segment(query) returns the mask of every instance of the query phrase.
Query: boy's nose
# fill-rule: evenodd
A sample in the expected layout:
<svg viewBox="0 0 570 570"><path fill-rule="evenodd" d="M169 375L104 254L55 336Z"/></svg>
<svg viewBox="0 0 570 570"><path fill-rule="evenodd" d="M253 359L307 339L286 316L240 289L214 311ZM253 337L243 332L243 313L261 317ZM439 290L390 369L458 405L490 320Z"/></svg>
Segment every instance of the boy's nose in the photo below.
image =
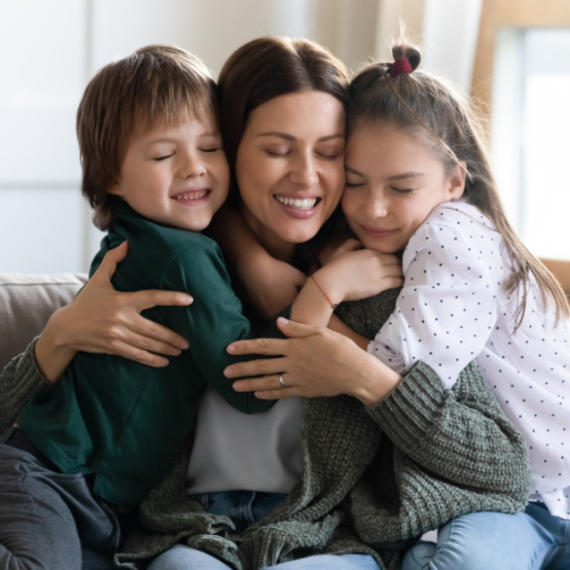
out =
<svg viewBox="0 0 570 570"><path fill-rule="evenodd" d="M197 157L186 157L181 167L180 172L180 176L183 178L190 178L200 176L206 173L206 169L204 163Z"/></svg>

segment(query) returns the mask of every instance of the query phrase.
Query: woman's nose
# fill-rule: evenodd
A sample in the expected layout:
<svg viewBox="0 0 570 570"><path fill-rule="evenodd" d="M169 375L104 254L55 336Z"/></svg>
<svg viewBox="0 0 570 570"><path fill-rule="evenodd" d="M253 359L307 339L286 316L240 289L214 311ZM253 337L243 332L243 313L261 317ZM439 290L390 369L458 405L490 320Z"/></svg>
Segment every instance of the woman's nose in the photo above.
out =
<svg viewBox="0 0 570 570"><path fill-rule="evenodd" d="M299 186L306 187L310 187L316 184L319 178L314 157L308 154L306 155L300 155L294 158L289 175L290 181Z"/></svg>

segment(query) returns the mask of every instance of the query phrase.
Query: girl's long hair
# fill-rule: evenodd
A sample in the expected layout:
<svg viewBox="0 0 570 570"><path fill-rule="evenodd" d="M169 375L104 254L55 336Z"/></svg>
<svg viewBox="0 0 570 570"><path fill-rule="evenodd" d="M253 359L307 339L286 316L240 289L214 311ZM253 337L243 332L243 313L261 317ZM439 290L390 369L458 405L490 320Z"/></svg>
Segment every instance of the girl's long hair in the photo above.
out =
<svg viewBox="0 0 570 570"><path fill-rule="evenodd" d="M459 165L465 164L466 180L463 197L465 201L475 206L491 220L504 241L513 266L513 274L505 286L510 293L521 286L523 296L515 314L516 329L520 326L524 316L532 275L537 283L545 310L549 300L553 301L558 319L562 315L567 318L570 313L567 299L559 283L546 267L528 250L516 233L508 220L501 202L483 139L481 124L468 104L452 85L426 72L416 71L421 59L420 51L414 46L402 42L392 48L394 63L371 63L357 73L349 87L349 107L348 118L349 132L362 123L372 121L387 122L397 127L418 133L441 156L447 172Z"/></svg>

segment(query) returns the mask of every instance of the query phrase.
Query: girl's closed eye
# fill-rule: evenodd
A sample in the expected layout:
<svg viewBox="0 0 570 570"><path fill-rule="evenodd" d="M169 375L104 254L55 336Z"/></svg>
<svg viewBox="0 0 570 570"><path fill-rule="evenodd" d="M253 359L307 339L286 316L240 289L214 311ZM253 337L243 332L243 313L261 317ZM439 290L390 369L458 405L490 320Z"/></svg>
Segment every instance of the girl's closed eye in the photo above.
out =
<svg viewBox="0 0 570 570"><path fill-rule="evenodd" d="M400 194L409 194L413 192L415 190L412 188L404 188L396 187L392 186L391 189L396 192Z"/></svg>
<svg viewBox="0 0 570 570"><path fill-rule="evenodd" d="M174 152L173 152L166 154L162 154L153 158L153 160L158 162L163 161L174 156Z"/></svg>

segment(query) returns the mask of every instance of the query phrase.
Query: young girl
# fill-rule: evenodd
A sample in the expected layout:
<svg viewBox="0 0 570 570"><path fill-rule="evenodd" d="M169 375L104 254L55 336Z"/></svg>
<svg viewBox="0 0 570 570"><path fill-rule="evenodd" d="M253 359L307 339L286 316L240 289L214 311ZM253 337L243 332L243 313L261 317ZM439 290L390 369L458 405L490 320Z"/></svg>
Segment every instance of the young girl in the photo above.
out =
<svg viewBox="0 0 570 570"><path fill-rule="evenodd" d="M367 350L400 374L421 359L435 369L448 389L452 387L462 369L474 358L501 406L526 439L531 463L532 480L528 509L520 514L478 513L458 517L440 530L437 546L422 542L408 551L403 569L446 568L568 568L570 563L570 454L568 450L569 400L568 303L556 280L519 240L506 218L475 119L457 94L442 81L426 73L415 71L421 59L417 49L399 46L393 50L395 63L369 65L354 78L349 89L352 100L346 158L347 184L341 203L349 226L363 246L389 255L403 251L404 286L391 316L369 344ZM312 323L318 322L319 311L325 322L355 273L346 271L352 254L337 255L313 276L301 293L315 314Z"/></svg>

